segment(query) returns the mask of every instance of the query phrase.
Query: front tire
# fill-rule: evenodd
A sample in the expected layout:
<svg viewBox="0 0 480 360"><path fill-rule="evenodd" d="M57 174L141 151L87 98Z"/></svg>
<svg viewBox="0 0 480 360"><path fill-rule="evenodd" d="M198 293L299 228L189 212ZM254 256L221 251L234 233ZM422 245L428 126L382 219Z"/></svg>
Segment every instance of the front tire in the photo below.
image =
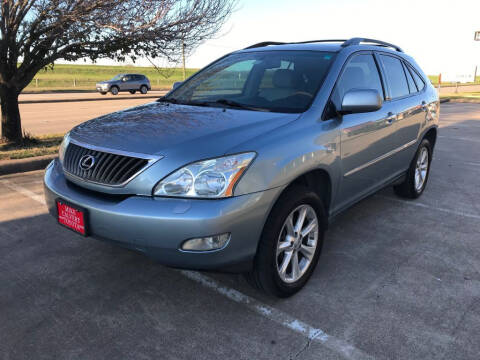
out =
<svg viewBox="0 0 480 360"><path fill-rule="evenodd" d="M114 95L118 95L119 91L119 88L116 86L112 86L110 90L111 94Z"/></svg>
<svg viewBox="0 0 480 360"><path fill-rule="evenodd" d="M247 275L247 279L251 284L270 295L283 298L291 296L300 290L306 283L317 265L323 243L325 213L322 201L317 194L302 186L296 186L287 190L276 203L269 216L265 225L254 262L253 270Z"/></svg>
<svg viewBox="0 0 480 360"><path fill-rule="evenodd" d="M148 90L147 86L143 85L142 85L140 89L140 92L145 95L146 93L147 95Z"/></svg>
<svg viewBox="0 0 480 360"><path fill-rule="evenodd" d="M132 93L132 95L136 93L136 90L130 90L131 91L129 91L131 95Z"/></svg>
<svg viewBox="0 0 480 360"><path fill-rule="evenodd" d="M423 139L413 159L407 172L405 180L402 184L394 186L394 192L399 196L404 198L415 199L422 195L426 187L430 171L432 156L432 148L428 139Z"/></svg>

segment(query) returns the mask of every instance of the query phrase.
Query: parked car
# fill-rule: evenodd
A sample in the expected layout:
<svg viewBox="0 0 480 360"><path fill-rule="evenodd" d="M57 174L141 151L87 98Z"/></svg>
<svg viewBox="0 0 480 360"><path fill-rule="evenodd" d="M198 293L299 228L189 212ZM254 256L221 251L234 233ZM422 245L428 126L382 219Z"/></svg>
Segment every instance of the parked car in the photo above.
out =
<svg viewBox="0 0 480 360"><path fill-rule="evenodd" d="M143 94L147 94L151 87L149 79L145 75L137 74L117 74L114 78L110 80L97 83L96 86L97 91L104 95L105 95L110 91L112 95L116 95L121 91L127 91L134 95L138 91Z"/></svg>
<svg viewBox="0 0 480 360"><path fill-rule="evenodd" d="M299 43L261 43L225 56L200 71L155 102L88 121L74 128L64 139L57 158L47 167L44 180L46 200L50 211L60 224L80 234L110 241L145 254L168 266L191 269L244 272L251 283L270 294L281 297L291 296L304 286L318 262L327 225L341 212L360 200L391 184L399 196L414 199L425 191L437 135L439 112L439 96L416 62L395 45L375 40L355 38L346 41L328 40Z"/></svg>

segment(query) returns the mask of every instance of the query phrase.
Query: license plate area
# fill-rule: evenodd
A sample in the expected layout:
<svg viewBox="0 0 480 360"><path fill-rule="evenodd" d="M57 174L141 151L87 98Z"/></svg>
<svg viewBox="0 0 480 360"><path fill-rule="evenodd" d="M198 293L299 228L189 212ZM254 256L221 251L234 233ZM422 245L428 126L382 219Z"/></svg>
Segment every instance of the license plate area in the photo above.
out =
<svg viewBox="0 0 480 360"><path fill-rule="evenodd" d="M59 224L75 232L84 236L88 236L87 217L87 210L74 205L67 202L62 199L56 199L57 209L57 219Z"/></svg>

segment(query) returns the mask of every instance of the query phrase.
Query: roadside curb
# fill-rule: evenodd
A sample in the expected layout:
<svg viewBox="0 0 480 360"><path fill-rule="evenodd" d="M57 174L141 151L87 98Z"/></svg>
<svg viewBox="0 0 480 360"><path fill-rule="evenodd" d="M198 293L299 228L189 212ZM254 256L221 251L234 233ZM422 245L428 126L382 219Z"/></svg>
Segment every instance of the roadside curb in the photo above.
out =
<svg viewBox="0 0 480 360"><path fill-rule="evenodd" d="M16 173L26 172L31 171L44 169L48 164L51 161L57 157L56 153L55 155L48 155L29 158L13 160L0 160L0 176Z"/></svg>
<svg viewBox="0 0 480 360"><path fill-rule="evenodd" d="M440 103L443 103L450 102L451 99L447 98L443 98L445 99L440 99Z"/></svg>
<svg viewBox="0 0 480 360"><path fill-rule="evenodd" d="M448 99L447 98L448 102L457 103L480 103L480 99L460 99L450 98L452 99Z"/></svg>

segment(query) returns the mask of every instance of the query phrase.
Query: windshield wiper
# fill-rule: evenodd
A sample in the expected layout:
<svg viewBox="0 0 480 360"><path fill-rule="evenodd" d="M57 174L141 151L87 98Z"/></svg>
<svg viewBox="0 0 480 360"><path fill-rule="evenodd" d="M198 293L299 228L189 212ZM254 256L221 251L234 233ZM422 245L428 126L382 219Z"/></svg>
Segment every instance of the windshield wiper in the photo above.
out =
<svg viewBox="0 0 480 360"><path fill-rule="evenodd" d="M178 103L178 100L174 98L168 98L164 96L160 97L157 101L158 102L164 102L176 104Z"/></svg>
<svg viewBox="0 0 480 360"><path fill-rule="evenodd" d="M216 100L208 103L226 105L233 108L234 108L259 111L265 111L269 112L270 110L263 108L261 108L244 104L232 100L224 99L218 99Z"/></svg>

